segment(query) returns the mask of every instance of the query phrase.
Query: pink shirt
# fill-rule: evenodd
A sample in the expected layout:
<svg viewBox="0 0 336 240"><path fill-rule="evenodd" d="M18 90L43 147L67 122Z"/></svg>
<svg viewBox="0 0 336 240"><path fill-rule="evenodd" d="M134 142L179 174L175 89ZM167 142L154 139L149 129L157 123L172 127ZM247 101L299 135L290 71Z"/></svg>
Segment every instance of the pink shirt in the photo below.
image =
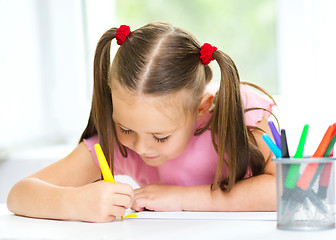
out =
<svg viewBox="0 0 336 240"><path fill-rule="evenodd" d="M210 130L206 130L201 136L192 136L186 150L178 157L169 161L158 167L149 166L143 161L137 153L127 148L128 157L124 158L116 146L114 153L114 175L127 175L133 178L140 187L149 184L156 184L179 185L185 186L198 185L203 185L212 184L215 177L217 165L217 154L212 144ZM245 85L241 85L241 93L244 105L244 108L260 107L271 111L274 103L256 93ZM264 116L268 118L270 113L263 110L254 110L245 113L245 121L248 126L256 126L261 121ZM94 160L99 167L99 164L94 149L94 144L98 143L98 135L84 140L88 148L92 153ZM227 177L227 167L223 168L223 177ZM200 124L199 122L196 127Z"/></svg>

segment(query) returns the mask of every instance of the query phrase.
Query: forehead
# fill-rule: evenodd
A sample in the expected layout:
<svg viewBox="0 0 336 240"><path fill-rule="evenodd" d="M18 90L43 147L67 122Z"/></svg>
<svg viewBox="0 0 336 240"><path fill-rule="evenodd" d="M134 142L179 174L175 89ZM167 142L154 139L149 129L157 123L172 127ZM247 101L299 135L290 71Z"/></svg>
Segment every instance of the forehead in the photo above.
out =
<svg viewBox="0 0 336 240"><path fill-rule="evenodd" d="M162 96L151 96L143 94L135 94L121 87L114 87L112 90L113 112L113 119L118 123L126 127L136 131L143 131L156 132L169 131L183 126L189 118L182 106L183 106L182 101L185 101L183 94L179 93Z"/></svg>

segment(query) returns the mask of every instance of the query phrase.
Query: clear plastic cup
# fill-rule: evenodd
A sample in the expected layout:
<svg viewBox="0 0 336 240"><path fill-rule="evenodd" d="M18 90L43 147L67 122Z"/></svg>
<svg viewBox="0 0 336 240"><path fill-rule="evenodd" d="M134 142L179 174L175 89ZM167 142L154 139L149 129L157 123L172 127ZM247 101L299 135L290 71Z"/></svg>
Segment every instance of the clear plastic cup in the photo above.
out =
<svg viewBox="0 0 336 240"><path fill-rule="evenodd" d="M317 230L335 228L335 193L334 170L334 162L336 158L313 158L307 157L305 158L278 158L272 160L276 163L277 205L277 226L279 229L292 230Z"/></svg>

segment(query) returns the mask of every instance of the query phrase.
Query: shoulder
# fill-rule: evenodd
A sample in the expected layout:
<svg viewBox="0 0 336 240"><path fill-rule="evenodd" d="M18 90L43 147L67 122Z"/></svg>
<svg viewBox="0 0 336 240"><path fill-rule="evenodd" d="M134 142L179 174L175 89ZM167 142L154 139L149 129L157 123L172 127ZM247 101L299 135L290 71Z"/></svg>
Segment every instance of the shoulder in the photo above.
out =
<svg viewBox="0 0 336 240"><path fill-rule="evenodd" d="M243 84L240 85L241 95L245 111L245 117L246 125L253 126L257 126L259 122L261 122L263 118L267 118L271 115L272 109L275 105L275 103L265 95L264 97L261 92L259 93L257 89L255 90L248 86Z"/></svg>
<svg viewBox="0 0 336 240"><path fill-rule="evenodd" d="M266 106L271 105L272 108L275 104L274 102L270 100L267 96L257 89L253 89L253 88L244 84L240 84L240 89L241 95L244 105L245 108L251 107Z"/></svg>
<svg viewBox="0 0 336 240"><path fill-rule="evenodd" d="M264 118L268 118L271 115L272 109L276 104L264 94L256 89L254 89L244 84L240 84L240 88L241 96L245 113L245 119L246 125L251 126L257 126L260 121ZM209 93L215 95L219 88L219 84L209 84L206 89L204 93Z"/></svg>
<svg viewBox="0 0 336 240"><path fill-rule="evenodd" d="M87 148L91 153L94 161L95 161L96 165L99 166L99 163L97 157L95 153L94 146L97 143L99 143L99 140L98 135L95 135L87 139L83 139L83 141L85 144Z"/></svg>

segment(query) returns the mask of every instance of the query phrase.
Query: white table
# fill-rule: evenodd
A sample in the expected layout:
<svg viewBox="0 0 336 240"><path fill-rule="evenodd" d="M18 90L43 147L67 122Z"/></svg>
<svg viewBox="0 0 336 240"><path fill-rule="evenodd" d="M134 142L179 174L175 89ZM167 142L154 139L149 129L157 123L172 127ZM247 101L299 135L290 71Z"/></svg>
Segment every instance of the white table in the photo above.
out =
<svg viewBox="0 0 336 240"><path fill-rule="evenodd" d="M254 220L246 219L208 220L189 220L155 219L126 219L122 221L117 221L109 223L91 223L68 221L63 221L36 219L17 216L8 211L5 204L0 204L0 239L103 239L116 239L120 240L125 239L144 239L148 240L153 239L181 239L185 240L190 239L259 239L272 240L276 239L287 240L333 239L336 240L336 229L319 231L290 231L278 230L273 215L272 219L262 219L265 213L251 213L255 218Z"/></svg>

